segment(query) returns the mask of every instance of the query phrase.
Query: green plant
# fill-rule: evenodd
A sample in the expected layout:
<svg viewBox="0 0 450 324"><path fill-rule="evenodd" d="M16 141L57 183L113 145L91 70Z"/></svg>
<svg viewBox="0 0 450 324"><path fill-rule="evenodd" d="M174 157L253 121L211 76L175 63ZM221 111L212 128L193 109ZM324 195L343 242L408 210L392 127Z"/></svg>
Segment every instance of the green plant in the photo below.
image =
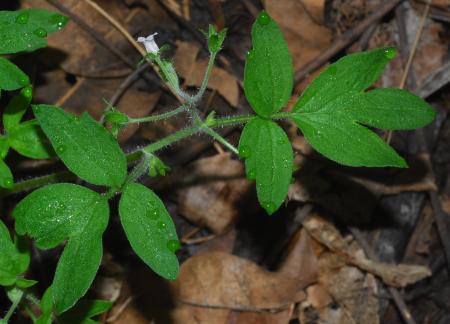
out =
<svg viewBox="0 0 450 324"><path fill-rule="evenodd" d="M315 149L328 158L344 165L378 167L407 167L406 163L398 154L367 126L387 130L412 129L424 126L433 120L435 113L423 100L403 90L391 89L367 90L380 76L385 66L395 55L394 48L384 48L346 56L331 65L317 77L303 93L290 111L281 111L290 98L293 87L293 72L290 54L280 29L267 13L262 12L253 26L252 35L253 47L247 56L244 83L245 94L256 115L217 117L212 113L203 120L197 107L206 89L216 56L224 42L226 31L216 32L211 25L206 34L210 58L202 85L196 94L190 95L180 88L177 74L170 61L164 60L153 36L137 39L144 44L148 52L146 60L156 63L165 82L182 101L181 106L167 113L134 119L110 107L104 114L104 121L112 127L108 130L86 113L78 117L50 105L33 105L35 120L19 123L31 99L27 77L16 67L2 58L0 63L4 65L0 85L5 90L23 89L20 94L12 99L3 116L6 133L1 139L3 153L10 147L29 157L45 158L55 153L72 173L86 182L106 188L99 193L80 185L67 183L49 184L60 179L57 174L13 185L6 163L1 165L3 186L15 191L40 187L22 200L13 211L17 236L13 243L6 227L0 222L0 284L5 286L15 309L25 295L41 308L42 314L38 319L30 312L36 323L49 323L55 316L76 318L78 322L89 321L90 317L109 308L111 304L100 301L79 301L92 284L102 257L102 237L109 220L109 199L120 194L119 213L121 222L131 246L139 257L158 274L168 279L176 279L179 267L175 252L180 247L174 225L163 203L152 190L136 182L143 174L164 175L168 169L156 155L156 151L196 133L207 134L244 159L247 177L256 180L257 197L262 207L271 215L284 201L291 181L294 155L288 136L277 121L292 119ZM46 11L34 10L0 13L0 35L11 38L10 45L0 49L1 54L30 50L44 46L44 31L53 31L63 27L66 19ZM115 138L121 128L132 123L154 122L172 117L185 111L190 117L186 127L125 156ZM35 282L22 278L30 261L23 236L31 237L38 248L46 250L67 242L57 265L53 283L39 302L26 290ZM245 125L237 148L216 132L217 128L235 124ZM11 24L19 24L24 31L28 23L34 33L26 44L14 40L24 36L11 29ZM31 140L39 144L34 152L25 151ZM51 28L44 24L44 20L58 23ZM135 162L135 166L128 173L127 166Z"/></svg>

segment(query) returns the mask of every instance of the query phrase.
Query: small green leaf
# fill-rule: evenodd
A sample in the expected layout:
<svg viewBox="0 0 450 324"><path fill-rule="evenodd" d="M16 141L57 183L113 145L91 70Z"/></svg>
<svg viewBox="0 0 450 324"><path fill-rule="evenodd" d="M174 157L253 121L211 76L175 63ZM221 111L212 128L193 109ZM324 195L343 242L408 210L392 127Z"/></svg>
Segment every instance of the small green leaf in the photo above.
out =
<svg viewBox="0 0 450 324"><path fill-rule="evenodd" d="M382 48L370 51L348 55L331 65L315 79L305 91L294 106L292 118L301 130L309 143L319 152L328 158L342 164L350 166L384 167L386 166L407 167L406 162L388 145L377 135L362 125L388 130L403 129L412 129L423 126L431 122L435 115L431 107L421 99L403 90L393 89L381 89L365 92L380 76L386 63L395 56L395 50L391 48Z"/></svg>
<svg viewBox="0 0 450 324"><path fill-rule="evenodd" d="M140 258L151 268L158 274L165 278L173 280L177 278L179 270L179 264L175 252L179 245L175 227L171 218L164 205L155 193L146 187L140 184L133 183L126 186L119 204L119 208L120 218L127 237L133 249Z"/></svg>
<svg viewBox="0 0 450 324"><path fill-rule="evenodd" d="M7 105L3 114L3 124L4 128L7 132L11 131L14 127L18 126L22 118L30 104L32 96L32 88L28 86L22 89L20 93L12 98Z"/></svg>
<svg viewBox="0 0 450 324"><path fill-rule="evenodd" d="M30 158L39 159L45 159L56 155L49 141L36 120L30 120L16 126L10 131L8 140L11 147L22 155Z"/></svg>
<svg viewBox="0 0 450 324"><path fill-rule="evenodd" d="M0 134L0 159L4 159L6 156L9 150L9 146L8 137L6 136L1 136Z"/></svg>
<svg viewBox="0 0 450 324"><path fill-rule="evenodd" d="M125 181L127 170L126 158L115 138L103 127L93 119L87 113L83 113L79 118L56 107L45 105L32 106L34 113L44 132L50 140L57 154L67 167L71 171L84 180L93 184L114 187L120 187Z"/></svg>
<svg viewBox="0 0 450 324"><path fill-rule="evenodd" d="M27 234L36 240L36 245L43 250L54 247L65 240L69 239L57 266L52 286L53 299L55 310L59 314L70 308L86 293L92 282L99 267L102 255L102 235L108 223L109 206L106 199L92 190L73 184L62 183L47 186L33 192L21 201L13 211L13 215L16 220L16 229L17 233Z"/></svg>
<svg viewBox="0 0 450 324"><path fill-rule="evenodd" d="M9 231L3 222L0 220L0 285L8 286L13 284L17 281L17 277L27 270L30 259L29 253L22 241L19 240L15 243L12 242Z"/></svg>
<svg viewBox="0 0 450 324"><path fill-rule="evenodd" d="M286 197L291 180L293 164L293 151L286 133L275 122L260 118L253 118L244 128L240 138L239 149L240 157L245 158L246 172L248 177L256 180L257 196L262 207L270 214L276 211L280 206Z"/></svg>
<svg viewBox="0 0 450 324"><path fill-rule="evenodd" d="M224 29L219 32L216 31L213 25L209 25L207 34L205 31L204 33L207 38L208 42L208 48L210 52L211 53L215 53L219 52L221 48L225 38L226 37L227 29Z"/></svg>
<svg viewBox="0 0 450 324"><path fill-rule="evenodd" d="M19 89L24 87L29 84L29 79L27 75L19 69L16 65L12 63L8 60L4 58L0 57L0 90L5 90L10 91Z"/></svg>
<svg viewBox="0 0 450 324"><path fill-rule="evenodd" d="M94 323L94 321L90 320L93 317L101 314L107 312L112 306L114 304L108 301L100 300L83 300L78 303L70 310L59 317L59 319L62 323L69 324L81 324Z"/></svg>
<svg viewBox="0 0 450 324"><path fill-rule="evenodd" d="M247 56L244 75L244 85L245 95L247 99L256 113L261 116L267 117L278 111L286 104L290 97L293 86L293 73L292 60L288 48L281 31L277 24L272 20L266 12L262 12L254 24L252 30L252 41L253 47Z"/></svg>
<svg viewBox="0 0 450 324"><path fill-rule="evenodd" d="M45 291L40 303L40 306L42 314L41 315L37 320L35 324L52 324L53 301L53 299L52 288L51 286Z"/></svg>
<svg viewBox="0 0 450 324"><path fill-rule="evenodd" d="M94 279L100 265L103 252L102 238L101 236L106 226L105 227L94 229L87 227L84 232L77 236L70 239L63 252L58 263L52 285L55 309L58 315L62 313L74 306L77 301L85 294L90 287ZM106 214L96 215L107 219L108 215L106 209Z"/></svg>
<svg viewBox="0 0 450 324"><path fill-rule="evenodd" d="M0 187L6 188L9 189L14 185L13 176L10 169L6 163L1 159L0 160Z"/></svg>
<svg viewBox="0 0 450 324"><path fill-rule="evenodd" d="M37 284L39 282L35 280L31 280L22 278L18 278L18 279L15 284L18 288L22 289L26 289L31 287Z"/></svg>
<svg viewBox="0 0 450 324"><path fill-rule="evenodd" d="M29 52L46 46L47 42L45 38L47 34L59 30L65 26L68 21L68 18L57 13L42 9L33 8L16 11L0 11L0 34L1 38L0 47L0 54L10 54L25 51Z"/></svg>

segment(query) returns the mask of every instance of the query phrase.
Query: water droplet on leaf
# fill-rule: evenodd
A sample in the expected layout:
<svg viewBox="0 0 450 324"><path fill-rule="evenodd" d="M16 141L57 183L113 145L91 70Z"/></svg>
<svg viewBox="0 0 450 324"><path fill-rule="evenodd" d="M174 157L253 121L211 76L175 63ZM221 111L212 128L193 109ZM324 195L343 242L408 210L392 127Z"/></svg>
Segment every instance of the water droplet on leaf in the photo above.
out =
<svg viewBox="0 0 450 324"><path fill-rule="evenodd" d="M266 25L270 23L271 19L269 15L264 11L259 15L258 19L257 17L257 22L262 25Z"/></svg>
<svg viewBox="0 0 450 324"><path fill-rule="evenodd" d="M277 142L278 145L281 145L285 143L286 142L282 139L279 139Z"/></svg>
<svg viewBox="0 0 450 324"><path fill-rule="evenodd" d="M167 243L167 248L173 253L180 249L181 245L179 241L177 240L169 240Z"/></svg>
<svg viewBox="0 0 450 324"><path fill-rule="evenodd" d="M162 222L158 222L157 224L157 228L161 231L165 229L166 229L167 226L166 223L165 223L161 221Z"/></svg>
<svg viewBox="0 0 450 324"><path fill-rule="evenodd" d="M21 25L27 24L29 19L29 15L27 13L23 13L21 14L20 14L16 17L15 22L19 24L23 24Z"/></svg>
<svg viewBox="0 0 450 324"><path fill-rule="evenodd" d="M66 151L67 147L65 145L61 145L57 147L56 151L58 154L62 154Z"/></svg>
<svg viewBox="0 0 450 324"><path fill-rule="evenodd" d="M38 28L32 32L37 36L41 38L43 38L47 36L47 31L45 29L41 28Z"/></svg>
<svg viewBox="0 0 450 324"><path fill-rule="evenodd" d="M250 155L250 151L249 147L248 147L244 145L245 146L240 146L239 149L239 156L244 159L249 157Z"/></svg>
<svg viewBox="0 0 450 324"><path fill-rule="evenodd" d="M3 185L4 183L4 187L10 189L8 188L12 188L14 183L12 179L5 179Z"/></svg>
<svg viewBox="0 0 450 324"><path fill-rule="evenodd" d="M32 97L32 88L28 86L29 87L25 87L22 91L23 97L24 95L27 99L28 98Z"/></svg>
<svg viewBox="0 0 450 324"><path fill-rule="evenodd" d="M271 202L267 202L269 203L263 203L262 205L263 207L269 215L273 214L275 212L276 208L275 204Z"/></svg>
<svg viewBox="0 0 450 324"><path fill-rule="evenodd" d="M25 86L29 85L29 81L28 77L24 76L26 77L22 77L18 80L20 81L18 81L21 86Z"/></svg>
<svg viewBox="0 0 450 324"><path fill-rule="evenodd" d="M256 179L256 174L254 170L249 170L246 175L247 179L252 180Z"/></svg>
<svg viewBox="0 0 450 324"><path fill-rule="evenodd" d="M395 48L388 48L384 50L384 55L385 53L386 58L391 59L392 59L396 56L396 52L397 52Z"/></svg>
<svg viewBox="0 0 450 324"><path fill-rule="evenodd" d="M147 215L150 219L154 220L158 218L159 217L158 212L159 211L155 209L151 209L153 210L149 210L147 213Z"/></svg>
<svg viewBox="0 0 450 324"><path fill-rule="evenodd" d="M50 23L56 26L56 28L60 29L64 27L67 23L68 21L68 17L57 14L50 16Z"/></svg>

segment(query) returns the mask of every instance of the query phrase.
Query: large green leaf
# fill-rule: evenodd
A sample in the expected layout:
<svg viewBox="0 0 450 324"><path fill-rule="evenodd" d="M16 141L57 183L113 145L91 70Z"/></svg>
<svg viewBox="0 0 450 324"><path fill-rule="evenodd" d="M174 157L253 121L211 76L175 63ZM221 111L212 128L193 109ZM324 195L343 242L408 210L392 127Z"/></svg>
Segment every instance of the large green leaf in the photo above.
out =
<svg viewBox="0 0 450 324"><path fill-rule="evenodd" d="M25 51L32 51L47 46L46 38L47 34L61 29L66 25L68 18L57 13L43 9L33 8L16 11L0 11L0 54L10 54Z"/></svg>
<svg viewBox="0 0 450 324"><path fill-rule="evenodd" d="M102 253L102 243L101 239L108 222L109 207L106 198L86 188L73 184L62 183L52 185L36 190L21 201L14 210L13 215L16 220L16 231L22 235L26 234L36 240L36 244L39 248L46 249L54 247L68 238L68 242L58 263L52 287L54 307L58 313L62 313L74 305L78 299L84 295L90 286L94 278L100 264Z"/></svg>
<svg viewBox="0 0 450 324"><path fill-rule="evenodd" d="M177 258L174 253L179 246L175 227L171 218L162 202L155 193L143 185L134 183L127 185L122 195L119 205L120 218L127 237L133 249L140 258L151 268L160 275L168 279L174 280L178 276L179 266Z"/></svg>
<svg viewBox="0 0 450 324"><path fill-rule="evenodd" d="M29 253L24 246L23 241L19 240L15 243L11 240L10 234L4 223L0 220L0 285L8 286L13 284L17 281L17 277L25 271L28 267L30 259Z"/></svg>
<svg viewBox="0 0 450 324"><path fill-rule="evenodd" d="M292 175L293 161L293 152L288 137L281 127L272 121L260 118L255 118L245 126L241 135L239 146L239 152L241 157L245 158L245 163L247 176L252 179L256 179L257 196L260 203L265 210L270 214L277 210L284 200L287 194Z"/></svg>
<svg viewBox="0 0 450 324"><path fill-rule="evenodd" d="M127 170L126 157L116 140L107 130L98 123L88 114L84 112L79 118L59 108L46 105L33 106L34 113L44 132L50 140L57 154L67 167L71 171L84 180L93 184L115 187L120 187L125 181Z"/></svg>
<svg viewBox="0 0 450 324"><path fill-rule="evenodd" d="M39 159L43 159L51 157L55 155L55 153L49 141L36 120L30 120L16 126L10 131L8 139L11 147L22 155L32 158Z"/></svg>
<svg viewBox="0 0 450 324"><path fill-rule="evenodd" d="M245 95L255 112L259 115L267 117L278 111L286 104L290 97L293 85L293 73L292 60L288 48L281 31L277 24L270 17L266 12L262 12L254 24L252 30L252 43L253 47L247 56L244 75L244 85Z"/></svg>
<svg viewBox="0 0 450 324"><path fill-rule="evenodd" d="M19 69L16 65L12 63L8 60L4 58L0 57L0 90L5 90L10 91L19 89L24 87L29 84L29 79L27 75Z"/></svg>
<svg viewBox="0 0 450 324"><path fill-rule="evenodd" d="M298 100L293 109L292 118L301 130L309 143L319 152L328 158L344 165L354 166L382 167L386 166L407 167L406 162L388 145L377 135L368 129L364 125L387 130L406 129L412 129L426 125L433 120L435 113L427 103L418 97L403 90L393 89L381 89L365 92L380 76L386 63L395 56L395 50L391 48L383 48L346 56L330 66L315 79Z"/></svg>
<svg viewBox="0 0 450 324"><path fill-rule="evenodd" d="M12 98L9 102L4 111L2 116L3 118L3 124L4 128L7 132L11 131L14 127L18 126L22 118L30 104L32 97L32 87L26 87L21 90L21 92Z"/></svg>

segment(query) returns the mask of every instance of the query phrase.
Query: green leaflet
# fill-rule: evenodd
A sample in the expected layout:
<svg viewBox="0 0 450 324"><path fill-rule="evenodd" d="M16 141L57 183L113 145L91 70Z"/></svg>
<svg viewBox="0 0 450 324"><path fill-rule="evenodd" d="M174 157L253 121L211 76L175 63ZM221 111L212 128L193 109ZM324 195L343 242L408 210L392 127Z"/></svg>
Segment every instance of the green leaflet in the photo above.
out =
<svg viewBox="0 0 450 324"><path fill-rule="evenodd" d="M14 210L13 215L16 220L16 233L26 234L36 240L36 245L42 249L53 248L68 238L68 242L58 263L52 287L53 301L56 312L60 314L73 306L79 298L83 296L91 285L100 264L102 253L102 243L101 238L108 222L109 207L106 198L84 187L72 184L63 183L46 186L33 192L21 201Z"/></svg>
<svg viewBox="0 0 450 324"><path fill-rule="evenodd" d="M44 132L50 140L57 154L67 167L71 171L84 180L93 184L114 187L120 187L125 181L127 169L126 158L118 143L110 133L93 119L87 113L83 113L79 118L59 108L46 105L33 106L34 113Z"/></svg>
<svg viewBox="0 0 450 324"><path fill-rule="evenodd" d="M46 36L49 33L57 31L64 27L68 21L68 18L59 14L43 9L34 8L15 11L0 11L0 54L10 54L25 51L29 52L47 46Z"/></svg>
<svg viewBox="0 0 450 324"><path fill-rule="evenodd" d="M239 146L239 155L245 159L247 178L256 179L256 186L258 199L262 207L270 214L276 211L280 206L286 197L291 180L293 163L293 153L291 145L285 132L273 121L260 118L255 118L245 126L241 135Z"/></svg>
<svg viewBox="0 0 450 324"><path fill-rule="evenodd" d="M16 243L12 242L9 231L3 222L0 220L0 285L6 286L13 285L17 280L19 275L26 271L28 267L30 259L30 255L26 248L23 240L18 239Z"/></svg>
<svg viewBox="0 0 450 324"><path fill-rule="evenodd" d="M268 117L279 110L286 104L290 97L293 85L293 73L292 60L288 48L281 31L277 24L272 20L266 12L262 12L257 19L252 28L252 50L248 53L245 66L244 79L244 85L245 95L247 99L256 113L261 116Z"/></svg>
<svg viewBox="0 0 450 324"><path fill-rule="evenodd" d="M11 147L22 155L30 158L41 159L49 158L55 155L54 151L44 133L36 120L31 120L20 124L11 130L9 134L8 140Z"/></svg>
<svg viewBox="0 0 450 324"><path fill-rule="evenodd" d="M121 221L127 237L133 249L140 258L151 268L158 274L165 278L173 280L177 278L179 270L179 266L177 258L174 252L178 249L179 245L175 227L171 218L162 202L155 193L146 187L140 184L133 183L126 186L121 198L119 205L119 212Z"/></svg>
<svg viewBox="0 0 450 324"><path fill-rule="evenodd" d="M7 188L9 188L8 189L12 187L14 183L13 178L11 171L6 163L1 159L0 160L0 187Z"/></svg>
<svg viewBox="0 0 450 324"><path fill-rule="evenodd" d="M388 130L405 129L412 129L423 126L431 122L434 117L434 112L426 102L404 90L394 89L380 89L363 92L379 78L387 62L395 56L395 50L391 48L383 48L346 56L330 66L315 79L305 91L294 106L291 117L302 131L308 142L319 152L328 158L344 165L353 166L382 167L386 166L407 167L406 162L388 145L377 135L362 125Z"/></svg>
<svg viewBox="0 0 450 324"><path fill-rule="evenodd" d="M82 300L74 307L59 317L59 322L67 324L79 324L98 323L90 319L93 317L101 314L107 312L112 306L114 304L108 301L100 300Z"/></svg>
<svg viewBox="0 0 450 324"><path fill-rule="evenodd" d="M14 96L9 102L5 109L2 116L3 118L3 124L4 128L7 132L11 131L14 127L18 126L30 103L32 98L32 91L31 87L24 87L18 95Z"/></svg>
<svg viewBox="0 0 450 324"><path fill-rule="evenodd" d="M4 58L0 57L0 90L5 90L10 91L19 89L24 87L29 84L29 79L27 75L19 69L16 65L12 63L8 60Z"/></svg>

